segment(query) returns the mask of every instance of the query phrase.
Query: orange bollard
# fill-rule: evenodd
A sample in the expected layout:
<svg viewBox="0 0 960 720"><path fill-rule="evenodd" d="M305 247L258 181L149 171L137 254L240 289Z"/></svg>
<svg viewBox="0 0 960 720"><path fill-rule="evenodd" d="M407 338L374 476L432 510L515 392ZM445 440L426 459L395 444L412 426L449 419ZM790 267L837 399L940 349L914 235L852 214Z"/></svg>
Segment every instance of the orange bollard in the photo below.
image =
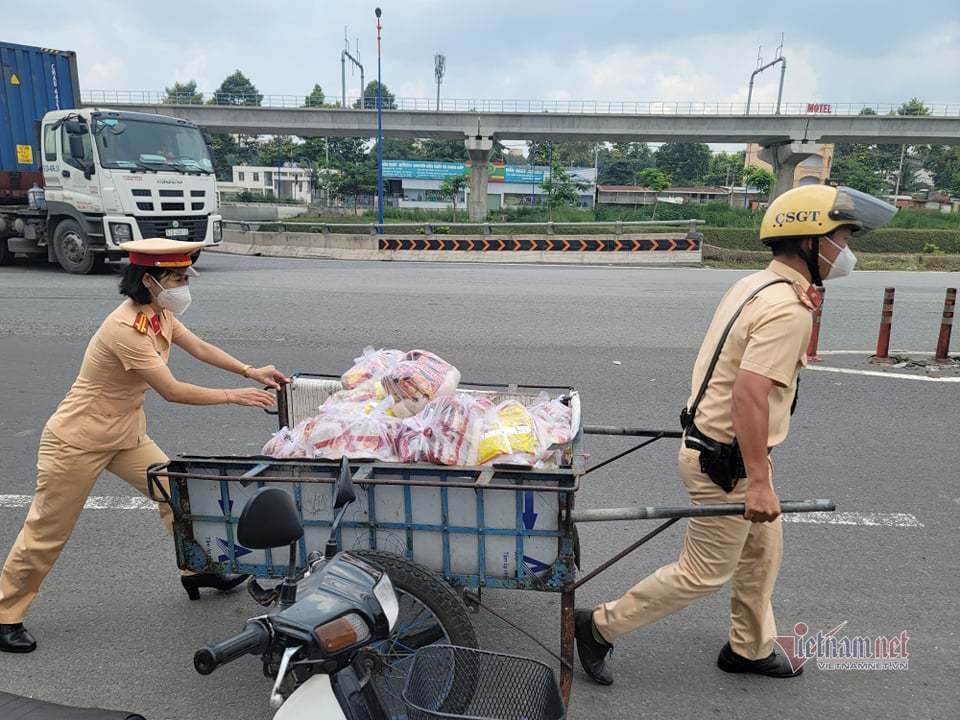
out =
<svg viewBox="0 0 960 720"><path fill-rule="evenodd" d="M814 310L813 317L813 323L808 347L806 351L808 362L821 362L822 358L818 354L818 346L823 304L825 297L825 288L817 288L821 298L821 304Z"/></svg>
<svg viewBox="0 0 960 720"><path fill-rule="evenodd" d="M953 321L957 290L956 288L947 288L946 293L941 326L934 360L940 361L949 361L949 349L950 339Z"/></svg>
<svg viewBox="0 0 960 720"><path fill-rule="evenodd" d="M889 360L889 347L893 313L895 292L895 288L889 287L885 289L876 353L872 360L880 362Z"/></svg>

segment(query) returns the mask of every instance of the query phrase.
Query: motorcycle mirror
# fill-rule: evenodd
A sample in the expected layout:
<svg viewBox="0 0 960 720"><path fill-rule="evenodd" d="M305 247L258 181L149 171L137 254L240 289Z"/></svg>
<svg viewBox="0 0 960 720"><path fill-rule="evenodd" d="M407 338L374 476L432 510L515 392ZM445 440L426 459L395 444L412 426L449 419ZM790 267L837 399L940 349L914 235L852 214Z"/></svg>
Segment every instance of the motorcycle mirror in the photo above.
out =
<svg viewBox="0 0 960 720"><path fill-rule="evenodd" d="M303 536L303 528L296 505L291 495L278 487L265 487L257 491L244 506L237 528L237 537L240 544L251 549L263 549L279 547L293 543Z"/></svg>
<svg viewBox="0 0 960 720"><path fill-rule="evenodd" d="M339 474L336 483L336 493L334 505L334 509L338 510L356 500L356 496L352 480L352 475L350 471L348 459L342 457L340 465Z"/></svg>

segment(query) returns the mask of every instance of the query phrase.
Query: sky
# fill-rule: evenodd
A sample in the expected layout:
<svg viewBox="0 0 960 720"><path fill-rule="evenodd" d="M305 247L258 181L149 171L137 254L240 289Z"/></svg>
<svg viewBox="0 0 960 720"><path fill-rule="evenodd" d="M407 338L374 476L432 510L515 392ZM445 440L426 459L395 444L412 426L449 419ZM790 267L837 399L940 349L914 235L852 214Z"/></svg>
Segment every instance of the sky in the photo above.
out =
<svg viewBox="0 0 960 720"><path fill-rule="evenodd" d="M928 103L960 103L960 0L927 0L921 4L868 0L728 2L597 0L445 2L438 0L383 0L383 82L397 97L434 97L433 55L441 51L448 60L441 93L448 98L469 98L743 102L759 51L765 63L773 59L783 32L783 53L787 61L784 102L899 103L916 95ZM202 91L213 91L227 75L239 68L265 94L305 95L318 82L330 99L340 96L340 60L346 25L352 49L358 47L368 80L376 77L375 4L356 0L192 2L42 1L38 10L31 0L0 0L0 40L77 51L81 86L84 90L162 90L177 81L195 80ZM753 97L759 102L775 101L779 71L775 68L759 75ZM358 95L360 76L348 73L348 94Z"/></svg>

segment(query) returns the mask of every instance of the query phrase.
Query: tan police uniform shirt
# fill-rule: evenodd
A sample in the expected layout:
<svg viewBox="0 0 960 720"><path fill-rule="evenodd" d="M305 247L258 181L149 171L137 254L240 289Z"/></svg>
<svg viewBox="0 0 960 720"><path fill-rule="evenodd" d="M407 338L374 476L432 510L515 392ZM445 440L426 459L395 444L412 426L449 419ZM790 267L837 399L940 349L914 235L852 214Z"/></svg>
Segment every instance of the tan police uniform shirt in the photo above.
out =
<svg viewBox="0 0 960 720"><path fill-rule="evenodd" d="M698 408L694 422L701 433L717 441L729 444L734 437L731 409L733 385L739 369L744 369L771 379L775 384L769 395L769 425L767 446L772 447L786 439L799 370L806 364L806 351L812 327L812 312L797 294L807 292L811 284L803 275L780 261L774 259L765 270L741 279L728 290L719 304L700 349L693 371L692 392L686 407L692 406L724 329L735 311L751 292L765 283L781 278L789 280L791 284L780 283L764 289L746 305L727 338L705 394Z"/></svg>
<svg viewBox="0 0 960 720"><path fill-rule="evenodd" d="M145 437L144 393L150 386L133 371L155 368L167 364L172 343L184 327L171 312L164 310L160 315L160 332L156 333L148 322L145 334L135 328L135 322L140 311L149 319L154 315L152 307L139 305L128 299L105 319L88 344L78 377L46 426L64 443L87 450L123 450L137 447Z"/></svg>

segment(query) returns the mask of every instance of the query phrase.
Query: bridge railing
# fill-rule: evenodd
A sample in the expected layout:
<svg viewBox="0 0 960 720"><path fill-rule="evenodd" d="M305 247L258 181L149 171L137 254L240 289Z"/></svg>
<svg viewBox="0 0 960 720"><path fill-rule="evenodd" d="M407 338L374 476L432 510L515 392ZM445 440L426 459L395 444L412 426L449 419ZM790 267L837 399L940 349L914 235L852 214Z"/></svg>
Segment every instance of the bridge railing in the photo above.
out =
<svg viewBox="0 0 960 720"><path fill-rule="evenodd" d="M661 115L746 115L746 103L694 101L632 101L442 98L439 103L439 112L534 113ZM250 106L277 108L341 108L340 101L320 103L304 95L253 95L218 93L173 94L161 91L141 90L86 90L81 93L82 103L90 105L153 105L160 104ZM855 103L790 102L781 104L780 115L824 115L897 114L900 103ZM385 110L438 112L436 98L395 97ZM946 117L960 117L960 103L933 103L926 105L931 116ZM376 97L370 95L363 97L348 97L346 108L376 109ZM776 115L776 103L751 103L750 115Z"/></svg>

